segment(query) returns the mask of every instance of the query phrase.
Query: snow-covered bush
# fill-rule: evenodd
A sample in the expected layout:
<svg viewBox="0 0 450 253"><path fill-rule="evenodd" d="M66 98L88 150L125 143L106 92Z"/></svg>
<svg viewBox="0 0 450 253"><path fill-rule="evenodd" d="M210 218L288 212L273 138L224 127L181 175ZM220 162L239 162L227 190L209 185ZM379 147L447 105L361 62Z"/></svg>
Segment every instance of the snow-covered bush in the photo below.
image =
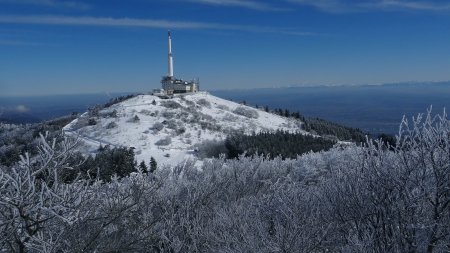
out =
<svg viewBox="0 0 450 253"><path fill-rule="evenodd" d="M177 129L178 125L176 120L174 119L170 119L172 120L167 120L165 123L167 127L168 128L173 130Z"/></svg>
<svg viewBox="0 0 450 253"><path fill-rule="evenodd" d="M217 108L225 111L229 111L229 107L225 105L217 105Z"/></svg>
<svg viewBox="0 0 450 253"><path fill-rule="evenodd" d="M164 128L164 124L160 123L161 122L156 122L151 128L151 130L155 131L153 132L158 132L162 130Z"/></svg>
<svg viewBox="0 0 450 253"><path fill-rule="evenodd" d="M233 110L233 113L249 118L258 118L259 116L258 112L256 110L242 106L240 106Z"/></svg>
<svg viewBox="0 0 450 253"><path fill-rule="evenodd" d="M167 119L172 119L176 114L175 112L171 111L163 111L161 114L161 116Z"/></svg>
<svg viewBox="0 0 450 253"><path fill-rule="evenodd" d="M164 138L159 140L156 143L155 141L155 145L160 146L166 146L170 144L171 144L172 141L170 137L168 137L168 136Z"/></svg>
<svg viewBox="0 0 450 253"><path fill-rule="evenodd" d="M132 123L136 123L140 121L140 118L136 115L133 116L133 117L126 121Z"/></svg>
<svg viewBox="0 0 450 253"><path fill-rule="evenodd" d="M144 109L139 112L142 114L148 116L153 116L152 113L154 112Z"/></svg>
<svg viewBox="0 0 450 253"><path fill-rule="evenodd" d="M181 111L183 112L177 113L177 118L182 120L183 122L187 122L190 115L191 114L186 111Z"/></svg>
<svg viewBox="0 0 450 253"><path fill-rule="evenodd" d="M112 129L117 127L118 126L115 122L111 122L106 125L106 129Z"/></svg>
<svg viewBox="0 0 450 253"><path fill-rule="evenodd" d="M164 100L162 101L161 101L160 105L169 109L175 109L182 108L182 106L178 103L172 100Z"/></svg>
<svg viewBox="0 0 450 253"><path fill-rule="evenodd" d="M195 107L195 103L193 101L189 100L185 100L184 102L185 102L187 106L193 108L191 107Z"/></svg>
<svg viewBox="0 0 450 253"><path fill-rule="evenodd" d="M111 117L112 118L117 118L118 114L118 113L116 109L112 110L108 110L106 109L104 110L103 110L99 112L99 116L105 118Z"/></svg>
<svg viewBox="0 0 450 253"><path fill-rule="evenodd" d="M106 124L106 129L112 129L117 127L117 123L113 121L114 122L109 122L107 126Z"/></svg>
<svg viewBox="0 0 450 253"><path fill-rule="evenodd" d="M197 102L198 105L210 108L211 107L211 103L205 99L203 97L201 100L200 98Z"/></svg>
<svg viewBox="0 0 450 253"><path fill-rule="evenodd" d="M97 105L93 106L89 108L88 109L88 116L91 117L98 117L100 112L104 107L104 105Z"/></svg>
<svg viewBox="0 0 450 253"><path fill-rule="evenodd" d="M85 116L81 116L81 118L80 116L72 126L72 129L78 129L82 128L86 126L88 126L88 118Z"/></svg>
<svg viewBox="0 0 450 253"><path fill-rule="evenodd" d="M184 134L186 132L186 128L183 126L178 126L176 130L176 134L179 135Z"/></svg>
<svg viewBox="0 0 450 253"><path fill-rule="evenodd" d="M67 228L83 218L84 213L80 212L88 194L87 183L82 180L76 180L70 184L65 184L61 178L63 170L72 169L67 167L68 159L73 155L73 148L78 142L66 138L58 144L55 140L49 143L41 134L40 152L39 156L32 158L26 153L19 164L6 168L0 168L0 251L18 252L31 251L48 252L53 251L55 246L61 243L60 238Z"/></svg>
<svg viewBox="0 0 450 253"><path fill-rule="evenodd" d="M233 122L235 122L239 120L239 117L230 113L226 113L224 117L223 118L224 121Z"/></svg>

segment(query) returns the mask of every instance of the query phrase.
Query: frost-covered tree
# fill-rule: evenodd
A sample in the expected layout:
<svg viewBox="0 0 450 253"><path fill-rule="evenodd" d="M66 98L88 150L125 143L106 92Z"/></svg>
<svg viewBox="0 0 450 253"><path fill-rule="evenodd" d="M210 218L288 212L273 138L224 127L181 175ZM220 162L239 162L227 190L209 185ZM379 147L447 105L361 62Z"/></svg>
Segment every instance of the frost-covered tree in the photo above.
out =
<svg viewBox="0 0 450 253"><path fill-rule="evenodd" d="M381 140L375 143L368 142L367 146L355 157L352 166L337 168L324 183L322 189L323 199L328 207L326 218L334 222L336 240L335 245L342 245L342 249L354 251L377 252L442 252L450 250L450 186L450 125L445 113L434 117L429 113L413 119L411 125L405 119L402 123L395 147L388 146Z"/></svg>
<svg viewBox="0 0 450 253"><path fill-rule="evenodd" d="M79 208L84 204L84 199L87 193L87 184L81 180L76 180L70 184L65 184L61 178L61 172L69 168L67 163L68 159L73 153L73 148L77 142L66 138L57 144L55 140L49 143L41 134L41 142L38 147L39 155L32 158L26 153L18 164L8 168L0 167L0 235L0 245L1 249L13 252L38 251L43 252L53 252L56 245L60 243L61 234L64 233L65 227L70 226L79 220L83 218Z"/></svg>

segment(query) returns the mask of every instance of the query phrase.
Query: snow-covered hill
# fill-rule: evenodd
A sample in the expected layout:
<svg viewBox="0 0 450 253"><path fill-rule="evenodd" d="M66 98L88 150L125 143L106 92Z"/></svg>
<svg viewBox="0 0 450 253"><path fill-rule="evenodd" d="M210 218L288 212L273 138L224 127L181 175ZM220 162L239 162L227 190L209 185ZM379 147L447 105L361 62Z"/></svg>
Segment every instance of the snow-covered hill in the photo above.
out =
<svg viewBox="0 0 450 253"><path fill-rule="evenodd" d="M206 92L200 92L193 94L178 95L171 99L163 99L150 95L140 95L129 99L93 113L86 112L66 126L64 130L67 135L77 136L83 141L84 145L81 150L86 153L93 152L101 145L106 145L128 147L134 147L137 160L149 161L153 156L160 165L174 165L190 158L196 159L196 147L208 140L223 140L229 134L235 131L239 131L246 134L250 134L254 132L275 130L279 129L301 132L301 121L282 117L257 109L213 96Z"/></svg>

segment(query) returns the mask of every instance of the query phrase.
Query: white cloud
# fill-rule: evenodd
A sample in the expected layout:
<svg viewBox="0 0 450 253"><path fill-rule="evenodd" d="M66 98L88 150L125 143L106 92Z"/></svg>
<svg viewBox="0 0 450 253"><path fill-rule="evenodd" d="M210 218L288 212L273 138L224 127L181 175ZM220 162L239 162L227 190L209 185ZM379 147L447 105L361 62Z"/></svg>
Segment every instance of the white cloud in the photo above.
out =
<svg viewBox="0 0 450 253"><path fill-rule="evenodd" d="M13 109L17 112L22 113L28 112L30 110L27 106L23 105L18 105Z"/></svg>
<svg viewBox="0 0 450 253"><path fill-rule="evenodd" d="M30 111L30 110L31 109L24 105L19 105L15 106L10 106L8 107L0 106L0 116L4 114L5 113L15 112L18 113L24 113Z"/></svg>
<svg viewBox="0 0 450 253"><path fill-rule="evenodd" d="M47 44L35 42L20 41L14 40L4 40L0 39L0 45L11 46L44 46L49 44Z"/></svg>
<svg viewBox="0 0 450 253"><path fill-rule="evenodd" d="M94 26L127 27L140 27L149 28L172 29L200 29L223 30L228 30L243 31L263 33L275 33L307 36L316 35L314 33L298 31L294 29L275 27L270 27L246 25L238 25L214 23L203 22L181 21L160 20L146 19L122 18L98 17L57 16L51 16L33 15L29 16L11 15L0 15L0 23L19 24L61 25Z"/></svg>
<svg viewBox="0 0 450 253"><path fill-rule="evenodd" d="M410 10L423 11L446 11L450 10L450 3L439 1L432 1L388 0L361 0L357 1L345 0L284 0L290 3L302 6L310 6L326 12L335 12L333 13L346 12L377 11L397 10L400 11Z"/></svg>
<svg viewBox="0 0 450 253"><path fill-rule="evenodd" d="M446 3L430 1L424 2L426 1L412 1L390 0L382 0L384 1L379 1L375 3L368 3L361 5L363 6L384 9L403 9L414 10L435 11L443 11L450 10L450 3Z"/></svg>
<svg viewBox="0 0 450 253"><path fill-rule="evenodd" d="M330 12L343 12L350 11L353 7L345 1L339 0L286 0L286 1L291 3L300 5L313 7L323 11Z"/></svg>
<svg viewBox="0 0 450 253"><path fill-rule="evenodd" d="M239 7L255 10L264 11L279 11L290 10L286 8L280 8L261 1L238 0L188 0L188 1L201 4L213 5L218 6Z"/></svg>
<svg viewBox="0 0 450 253"><path fill-rule="evenodd" d="M14 4L18 4L27 5L25 4L33 5L37 5L53 7L60 7L78 9L84 10L85 9L89 9L91 6L88 4L82 2L76 1L70 1L50 0L0 0L0 3Z"/></svg>

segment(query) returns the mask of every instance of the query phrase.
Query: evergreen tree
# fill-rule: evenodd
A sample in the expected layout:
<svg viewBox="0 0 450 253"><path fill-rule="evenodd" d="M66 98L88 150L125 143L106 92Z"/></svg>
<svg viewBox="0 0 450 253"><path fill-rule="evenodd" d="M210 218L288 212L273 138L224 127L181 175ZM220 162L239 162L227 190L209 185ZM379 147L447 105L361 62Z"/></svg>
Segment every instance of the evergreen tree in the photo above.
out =
<svg viewBox="0 0 450 253"><path fill-rule="evenodd" d="M143 172L147 172L148 168L144 161L141 161L140 165L139 163L139 167Z"/></svg>
<svg viewBox="0 0 450 253"><path fill-rule="evenodd" d="M153 173L157 168L157 164L156 160L152 157L150 159L150 172Z"/></svg>

